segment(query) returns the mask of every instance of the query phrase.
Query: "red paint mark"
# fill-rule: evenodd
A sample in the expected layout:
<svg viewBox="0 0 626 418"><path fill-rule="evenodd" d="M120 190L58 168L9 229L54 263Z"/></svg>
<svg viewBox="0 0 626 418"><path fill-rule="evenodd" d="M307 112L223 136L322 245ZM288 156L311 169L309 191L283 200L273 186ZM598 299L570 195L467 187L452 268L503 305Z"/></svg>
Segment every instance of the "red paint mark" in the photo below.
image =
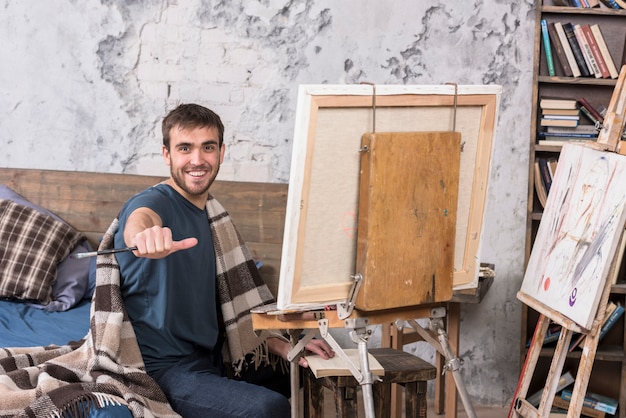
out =
<svg viewBox="0 0 626 418"><path fill-rule="evenodd" d="M551 278L547 277L544 282L544 291L547 291L549 289L550 285L550 279Z"/></svg>

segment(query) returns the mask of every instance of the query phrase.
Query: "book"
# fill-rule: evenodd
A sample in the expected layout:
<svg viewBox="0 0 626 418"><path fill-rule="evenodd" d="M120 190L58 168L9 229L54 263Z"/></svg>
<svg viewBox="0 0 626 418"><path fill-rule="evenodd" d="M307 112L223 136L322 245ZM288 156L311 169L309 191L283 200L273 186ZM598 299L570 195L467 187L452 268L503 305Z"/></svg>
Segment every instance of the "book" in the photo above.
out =
<svg viewBox="0 0 626 418"><path fill-rule="evenodd" d="M586 106L582 105L580 105L579 109L582 114L590 121L596 126L597 124L601 123L587 108Z"/></svg>
<svg viewBox="0 0 626 418"><path fill-rule="evenodd" d="M541 117L545 119L564 120L579 120L579 118L578 114L576 115L572 115L552 114L545 114Z"/></svg>
<svg viewBox="0 0 626 418"><path fill-rule="evenodd" d="M581 27L583 33L587 41L600 72L602 78L610 78L610 73L606 63L600 50L597 42L592 32L589 24L582 24Z"/></svg>
<svg viewBox="0 0 626 418"><path fill-rule="evenodd" d="M574 56L561 22L555 22L554 26L564 52L572 72L572 77L580 77L581 75L580 69L579 69Z"/></svg>
<svg viewBox="0 0 626 418"><path fill-rule="evenodd" d="M576 381L573 376L569 370L561 375L557 384L557 393L561 391ZM543 388L530 396L525 400L535 407L539 405L542 396Z"/></svg>
<svg viewBox="0 0 626 418"><path fill-rule="evenodd" d="M574 127L578 125L578 119L551 119L541 118L540 125L543 126L551 126L570 127Z"/></svg>
<svg viewBox="0 0 626 418"><path fill-rule="evenodd" d="M311 370L316 378L330 376L351 376L352 374L347 365L341 356L338 353L335 357L328 359L324 359L318 355L306 355L305 358ZM370 371L373 375L384 376L384 368L373 355L368 353L368 359ZM345 349L343 350L346 355L358 368L360 363L358 349Z"/></svg>
<svg viewBox="0 0 626 418"><path fill-rule="evenodd" d="M579 347L582 342L586 338L586 334L582 333L577 333L572 339L569 347L568 352L572 352L576 347ZM603 318L603 324L606 322L618 306L612 301L608 301Z"/></svg>
<svg viewBox="0 0 626 418"><path fill-rule="evenodd" d="M596 418L604 418L606 415L606 413L602 411L596 410L595 409L583 406L581 411L581 415L585 417ZM568 411L570 405L570 401L566 400L559 396L555 396L553 402L553 406Z"/></svg>
<svg viewBox="0 0 626 418"><path fill-rule="evenodd" d="M594 393L588 391L584 398L583 405L591 408L611 414L615 414L617 410L618 405L618 401L612 398ZM561 398L571 402L572 392L569 390L565 389L561 391Z"/></svg>
<svg viewBox="0 0 626 418"><path fill-rule="evenodd" d="M545 132L538 132L538 136L541 138L551 139L558 138L564 138L565 140L570 139L597 139L598 133L572 132L549 132L543 131Z"/></svg>
<svg viewBox="0 0 626 418"><path fill-rule="evenodd" d="M590 75L596 78L601 78L602 76L598 65L593 54L590 46L583 32L581 24L574 24L574 30L575 36L580 46L586 64L590 72Z"/></svg>
<svg viewBox="0 0 626 418"><path fill-rule="evenodd" d="M542 178L541 168L539 162L535 160L534 167L534 177L535 189L539 202L543 208L545 207L547 200L547 192L544 184ZM527 341L527 348L531 342Z"/></svg>
<svg viewBox="0 0 626 418"><path fill-rule="evenodd" d="M592 117L601 122L603 122L604 118L602 114L594 107L587 101L585 97L580 97L577 99L577 103L580 109L581 105L583 107L590 113Z"/></svg>
<svg viewBox="0 0 626 418"><path fill-rule="evenodd" d="M620 9L620 7L616 1L614 0L600 0L604 5L610 8L616 9Z"/></svg>
<svg viewBox="0 0 626 418"><path fill-rule="evenodd" d="M552 171L550 167L549 159L543 158L539 158L538 161L540 169L541 177L545 187L546 195L548 195L550 191L552 183ZM560 328L559 331L560 334ZM545 339L544 342L545 344Z"/></svg>
<svg viewBox="0 0 626 418"><path fill-rule="evenodd" d="M553 57L552 52L551 44L548 32L548 28L546 20L542 19L540 23L541 25L542 38L544 47L544 52L546 60L549 76L556 76Z"/></svg>
<svg viewBox="0 0 626 418"><path fill-rule="evenodd" d="M541 109L562 109L577 110L577 104L576 100L572 99L567 99L545 98L541 98L539 104Z"/></svg>
<svg viewBox="0 0 626 418"><path fill-rule="evenodd" d="M591 24L590 28L594 36L609 71L611 79L612 78L616 79L619 75L613 59L609 51L603 36L600 28L598 24Z"/></svg>
<svg viewBox="0 0 626 418"><path fill-rule="evenodd" d="M576 38L574 30L574 26L569 22L562 25L568 41L573 53L575 60L580 71L582 77L589 77L591 74L589 68L588 68L581 48Z"/></svg>
<svg viewBox="0 0 626 418"><path fill-rule="evenodd" d="M581 124L575 127L546 127L546 131L550 133L592 133L597 135L599 131L595 126L591 125L585 125Z"/></svg>
<svg viewBox="0 0 626 418"><path fill-rule="evenodd" d="M547 27L550 40L552 48L563 71L564 76L569 77L573 77L573 73L564 49L556 29L554 22L550 22Z"/></svg>
<svg viewBox="0 0 626 418"><path fill-rule="evenodd" d="M561 115L574 116L578 116L579 114L579 110L575 109L555 109L543 108L545 109L541 109L542 113L542 115Z"/></svg>
<svg viewBox="0 0 626 418"><path fill-rule="evenodd" d="M624 308L620 303L616 303L610 300L606 308L603 321L603 325L601 326L600 333L598 341L602 340L614 325L617 321L624 313ZM569 352L573 351L576 347L580 347L581 343L585 340L586 334L579 334L576 339L571 342L569 348Z"/></svg>

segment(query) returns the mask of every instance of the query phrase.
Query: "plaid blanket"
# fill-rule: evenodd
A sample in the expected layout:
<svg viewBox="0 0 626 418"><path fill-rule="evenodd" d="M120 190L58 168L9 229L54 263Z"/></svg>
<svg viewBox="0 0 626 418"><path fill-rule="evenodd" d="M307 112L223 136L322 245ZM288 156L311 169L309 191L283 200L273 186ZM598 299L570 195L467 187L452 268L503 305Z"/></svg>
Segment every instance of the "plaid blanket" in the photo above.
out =
<svg viewBox="0 0 626 418"><path fill-rule="evenodd" d="M121 295L119 267L114 255L104 255L97 258L96 290L93 297L90 318L90 331L81 341L60 346L21 348L0 348L0 417L58 417L67 412L74 417L88 415L88 409L81 407L86 400L97 407L113 404L127 405L135 417L177 417L157 384L147 375L133 329L125 309ZM274 301L271 293L263 282L245 245L226 211L211 195L206 203L216 248L218 290L228 338L228 356L237 370L241 370L246 354L254 353L253 362L269 361L266 339L270 334L265 331L258 335L253 330L249 310L253 307ZM99 249L112 248L114 234L119 222L116 218L105 233Z"/></svg>

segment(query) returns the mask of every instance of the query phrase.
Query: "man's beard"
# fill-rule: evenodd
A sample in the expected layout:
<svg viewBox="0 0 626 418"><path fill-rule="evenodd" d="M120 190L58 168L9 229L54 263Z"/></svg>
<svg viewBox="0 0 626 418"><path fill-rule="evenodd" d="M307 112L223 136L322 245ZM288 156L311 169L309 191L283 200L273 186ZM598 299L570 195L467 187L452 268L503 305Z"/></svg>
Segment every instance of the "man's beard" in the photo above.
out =
<svg viewBox="0 0 626 418"><path fill-rule="evenodd" d="M175 172L174 168L170 166L171 177L177 186L186 193L191 196L196 196L201 195L207 192L212 184L217 174L217 170L216 169L215 176L211 177L205 186L198 190L198 189L193 190L187 186L183 178L184 174L181 176L178 175L178 172ZM208 169L204 171L209 171Z"/></svg>

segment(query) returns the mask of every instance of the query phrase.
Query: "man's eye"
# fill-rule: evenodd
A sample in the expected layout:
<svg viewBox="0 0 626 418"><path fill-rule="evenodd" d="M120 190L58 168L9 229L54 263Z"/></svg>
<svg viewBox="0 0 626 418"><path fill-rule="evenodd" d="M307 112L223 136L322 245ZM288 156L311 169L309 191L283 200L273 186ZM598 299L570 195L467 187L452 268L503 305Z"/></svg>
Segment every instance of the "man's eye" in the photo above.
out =
<svg viewBox="0 0 626 418"><path fill-rule="evenodd" d="M182 152L187 152L189 151L189 147L181 147L178 149Z"/></svg>
<svg viewBox="0 0 626 418"><path fill-rule="evenodd" d="M213 145L206 145L205 147L205 151L210 152L211 152L215 151L216 147L216 146L212 144Z"/></svg>

